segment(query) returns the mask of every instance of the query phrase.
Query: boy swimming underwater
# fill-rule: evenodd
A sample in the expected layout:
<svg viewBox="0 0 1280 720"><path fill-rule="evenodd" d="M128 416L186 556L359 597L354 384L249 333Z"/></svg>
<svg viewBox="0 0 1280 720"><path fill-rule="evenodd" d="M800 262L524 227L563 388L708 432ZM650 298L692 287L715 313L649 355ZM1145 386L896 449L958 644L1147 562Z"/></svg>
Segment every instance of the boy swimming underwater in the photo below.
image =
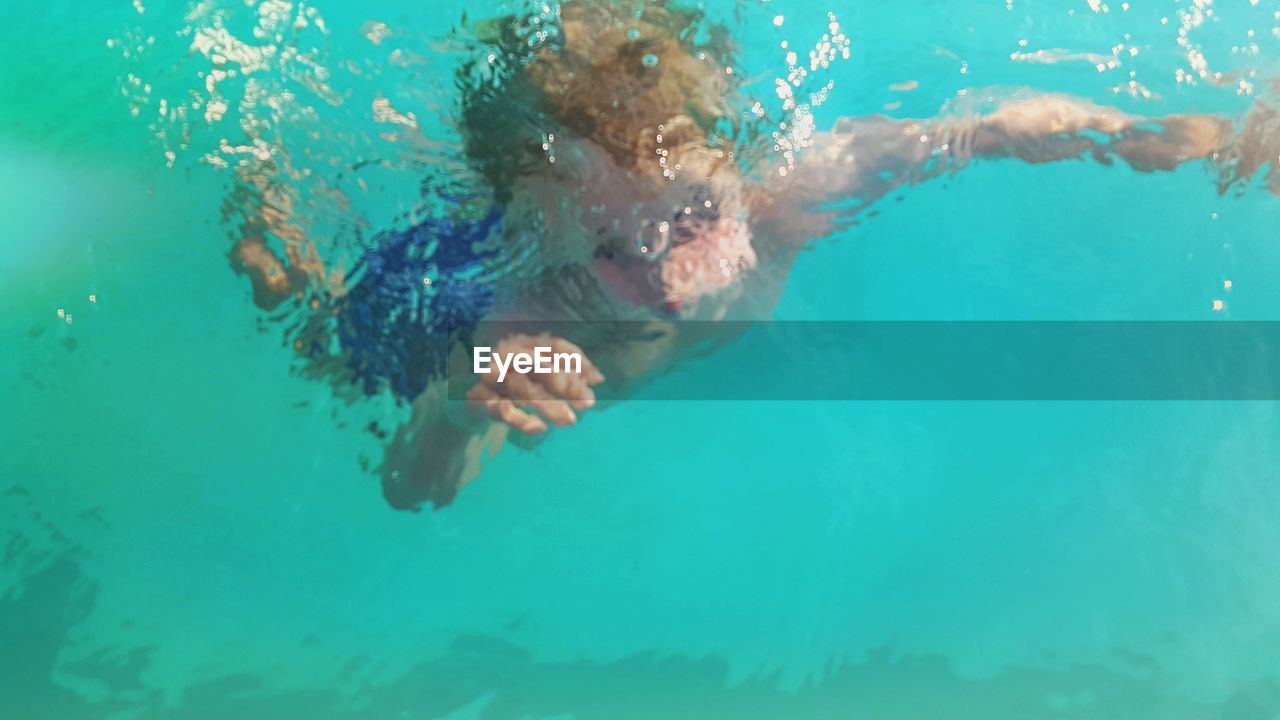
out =
<svg viewBox="0 0 1280 720"><path fill-rule="evenodd" d="M518 265L536 242L537 262L512 272L514 291L500 298L467 294L465 325L483 317L489 330L520 321L520 331L489 339L498 353L532 352L541 345L584 356L581 371L507 377L452 375L449 382L470 382L466 403L448 402L444 383L426 384L426 369L398 370L412 400L412 419L397 430L382 465L384 494L394 507L444 506L480 471L481 458L510 439L525 442L555 426L569 426L595 404L595 388L607 380L622 396L706 339L705 322L692 334L682 320L768 319L803 244L831 232L842 219L900 187L954 171L979 158L1010 158L1036 163L1091 157L1107 163L1117 158L1142 171L1173 169L1185 162L1213 158L1246 178L1268 165L1268 188L1280 192L1280 136L1267 128L1275 112L1259 105L1238 134L1226 118L1190 115L1146 119L1064 96L1044 95L1008 102L983 116L901 121L881 116L845 119L795 152L785 173L753 167L745 139L737 138L741 101L725 62L729 46L717 30L703 43L690 29L704 21L698 13L659 2L620 6L595 0L570 0L549 26L531 15L486 23L477 33L491 50L479 69L487 80L463 90L461 124L468 158L491 186L496 206L490 225L449 225L453 237L464 226L467 248L484 237L468 233L483 226L498 233L498 257ZM325 267L287 221L289 199L264 186L260 221L285 242L286 258L274 256L258 232L246 233L231 257L250 276L258 303L269 307L311 289L311 305L323 315L352 316L353 295L386 296L373 270L351 284ZM527 322L620 321L644 328L633 337L560 337L523 331ZM383 248L409 256L445 235L397 235ZM469 248L449 268L484 265ZM396 259L379 249L365 265L383 267ZM540 33L549 38L531 47L527 39ZM436 315L456 308L434 305Z"/></svg>

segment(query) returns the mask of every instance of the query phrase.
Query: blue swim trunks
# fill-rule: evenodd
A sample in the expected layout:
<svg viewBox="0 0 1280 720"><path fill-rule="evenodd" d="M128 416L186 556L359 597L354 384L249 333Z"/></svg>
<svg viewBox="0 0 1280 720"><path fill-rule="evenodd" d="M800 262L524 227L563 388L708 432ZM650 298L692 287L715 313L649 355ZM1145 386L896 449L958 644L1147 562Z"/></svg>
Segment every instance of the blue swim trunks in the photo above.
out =
<svg viewBox="0 0 1280 720"><path fill-rule="evenodd" d="M398 397L411 401L426 389L431 380L445 376L448 357L455 343L469 344L477 322L488 312L495 299L493 278L500 251L493 239L502 228L502 211L495 208L481 219L431 218L403 231L381 234L352 268L348 292L337 311L337 339L356 380L370 396L386 388Z"/></svg>

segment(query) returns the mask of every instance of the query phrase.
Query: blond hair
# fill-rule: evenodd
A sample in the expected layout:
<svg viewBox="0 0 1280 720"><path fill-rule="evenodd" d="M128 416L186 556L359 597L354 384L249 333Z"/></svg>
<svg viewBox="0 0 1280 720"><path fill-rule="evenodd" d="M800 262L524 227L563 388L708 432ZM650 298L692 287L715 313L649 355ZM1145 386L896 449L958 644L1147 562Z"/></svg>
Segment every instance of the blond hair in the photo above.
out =
<svg viewBox="0 0 1280 720"><path fill-rule="evenodd" d="M545 157L540 152L547 126L558 126L597 144L621 166L653 173L659 144L672 150L716 147L715 158L728 158L737 124L730 103L734 85L725 65L730 49L722 29L707 22L699 11L678 9L663 2L649 1L618 4L596 0L572 0L562 3L557 23L539 29L552 39L532 46L518 30L529 27L529 16L505 18L491 25L486 41L504 50L493 76L464 85L462 109L468 152L489 178L500 200L514 178Z"/></svg>

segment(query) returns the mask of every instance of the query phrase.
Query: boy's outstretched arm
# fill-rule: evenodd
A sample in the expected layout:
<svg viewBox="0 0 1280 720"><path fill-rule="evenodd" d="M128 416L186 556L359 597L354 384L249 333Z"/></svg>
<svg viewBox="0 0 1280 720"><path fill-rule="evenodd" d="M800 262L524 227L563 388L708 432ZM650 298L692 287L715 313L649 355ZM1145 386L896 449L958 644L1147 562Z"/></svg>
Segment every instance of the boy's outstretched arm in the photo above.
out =
<svg viewBox="0 0 1280 720"><path fill-rule="evenodd" d="M942 117L926 120L897 120L882 116L843 119L832 132L818 134L812 146L799 152L793 168L772 183L764 203L766 214L790 213L795 208L839 208L826 216L829 221L855 213L894 189L956 171L978 158L1010 158L1032 163L1088 158L1108 163L1118 158L1139 171L1171 170L1188 161L1209 159L1231 164L1228 180L1248 177L1270 164L1269 189L1280 193L1280 129L1277 110L1259 102L1248 115L1239 134L1228 117L1212 115L1172 115L1148 119L1064 95L1048 94L1007 102L989 114L977 117Z"/></svg>
<svg viewBox="0 0 1280 720"><path fill-rule="evenodd" d="M1010 157L1033 163L1038 163L1089 156L1105 161L1114 156L1122 159L1139 171L1170 170L1185 162L1210 157L1226 148L1233 134L1233 124L1225 117L1209 115L1173 115L1151 119L1129 115L1118 110L1062 95L1045 95L1004 104L990 115L969 121L961 119L934 121L940 143L952 137L963 145L967 140L969 157Z"/></svg>

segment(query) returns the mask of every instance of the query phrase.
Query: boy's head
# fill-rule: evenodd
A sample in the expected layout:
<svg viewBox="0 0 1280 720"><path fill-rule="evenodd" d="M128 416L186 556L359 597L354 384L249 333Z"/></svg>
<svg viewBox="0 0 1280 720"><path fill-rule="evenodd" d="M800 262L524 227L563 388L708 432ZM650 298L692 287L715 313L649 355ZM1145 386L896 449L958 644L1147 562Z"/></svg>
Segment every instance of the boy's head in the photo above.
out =
<svg viewBox="0 0 1280 720"><path fill-rule="evenodd" d="M729 159L735 118L729 102L734 78L726 72L725 59L728 49L719 27L708 24L699 12L678 9L650 0L622 3L594 0L568 0L551 17L530 15L493 20L480 26L481 38L494 50L463 75L463 124L468 154L480 164L501 199L514 178L551 162L556 132L593 142L621 168L665 180L684 168L679 156L709 148L706 158ZM690 160L701 171L710 170L708 159Z"/></svg>
<svg viewBox="0 0 1280 720"><path fill-rule="evenodd" d="M497 197L513 214L527 211L543 229L543 241L572 263L589 259L613 288L632 301L673 314L691 315L701 298L735 288L739 271L754 265L755 256L739 215L738 178L733 166L733 76L726 68L727 46L718 27L708 24L700 13L675 9L659 2L610 3L593 0L569 0L552 17L530 16L503 19L482 28L482 37L496 50L464 76L463 129L469 154L489 180Z"/></svg>

